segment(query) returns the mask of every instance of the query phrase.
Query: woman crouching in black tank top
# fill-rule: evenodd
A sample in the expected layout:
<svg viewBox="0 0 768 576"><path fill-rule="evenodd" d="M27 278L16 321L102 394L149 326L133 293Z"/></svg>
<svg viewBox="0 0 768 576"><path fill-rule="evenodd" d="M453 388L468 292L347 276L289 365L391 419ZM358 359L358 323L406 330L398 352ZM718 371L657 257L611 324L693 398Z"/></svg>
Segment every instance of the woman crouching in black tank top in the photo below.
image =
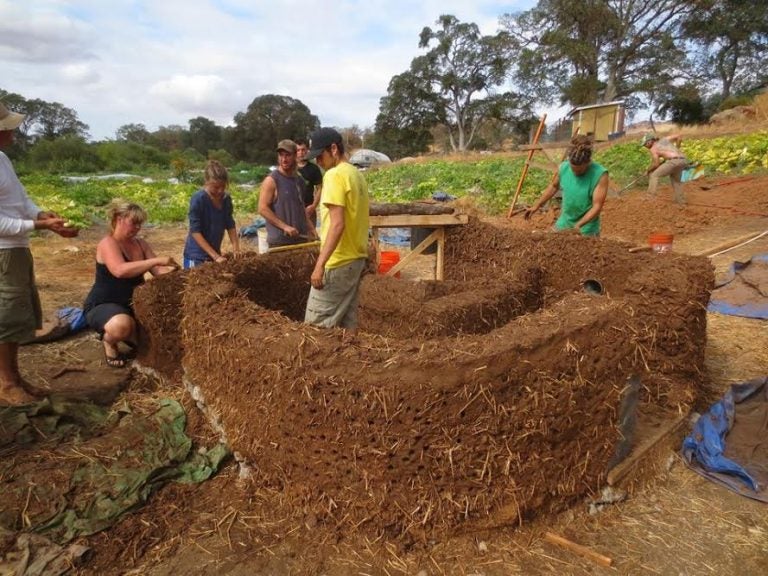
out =
<svg viewBox="0 0 768 576"><path fill-rule="evenodd" d="M108 209L111 232L98 243L96 251L96 268L95 281L84 303L84 310L88 324L99 333L103 342L106 365L119 369L127 365L128 356L120 351L119 344L123 341L132 351L137 346L137 328L133 313L132 298L135 287L143 283L146 271L156 276L180 268L172 257L155 255L148 242L136 236L147 217L146 212L137 204L115 198Z"/></svg>

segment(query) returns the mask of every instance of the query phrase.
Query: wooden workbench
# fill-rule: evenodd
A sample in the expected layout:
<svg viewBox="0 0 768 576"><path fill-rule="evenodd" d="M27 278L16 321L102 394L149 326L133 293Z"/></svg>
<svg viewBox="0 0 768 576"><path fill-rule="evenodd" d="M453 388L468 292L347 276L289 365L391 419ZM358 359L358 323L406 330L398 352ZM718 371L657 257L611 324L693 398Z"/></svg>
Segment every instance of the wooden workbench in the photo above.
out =
<svg viewBox="0 0 768 576"><path fill-rule="evenodd" d="M468 222L468 216L464 214L418 214L408 213L404 214L370 215L370 223L373 233L373 241L376 252L376 266L378 270L380 256L379 233L379 228L396 228L411 227L434 228L435 230L413 249L409 253L387 272L387 275L394 275L409 264L415 261L417 255L422 254L426 248L437 241L437 257L435 271L435 280L444 280L445 227L450 226L463 225Z"/></svg>

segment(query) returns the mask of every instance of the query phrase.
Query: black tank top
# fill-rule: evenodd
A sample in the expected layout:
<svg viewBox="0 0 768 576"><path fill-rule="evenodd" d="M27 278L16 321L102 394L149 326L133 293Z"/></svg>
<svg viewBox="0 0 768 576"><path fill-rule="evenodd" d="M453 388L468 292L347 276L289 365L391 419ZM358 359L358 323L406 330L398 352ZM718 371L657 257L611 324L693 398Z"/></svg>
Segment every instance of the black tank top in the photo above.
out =
<svg viewBox="0 0 768 576"><path fill-rule="evenodd" d="M91 309L101 304L110 303L118 304L126 307L132 310L132 298L135 287L144 283L144 274L130 278L121 278L115 277L104 263L96 262L95 281L84 303L84 312L86 313ZM126 262L131 262L123 252L123 256ZM143 246L142 247L142 257L144 257Z"/></svg>

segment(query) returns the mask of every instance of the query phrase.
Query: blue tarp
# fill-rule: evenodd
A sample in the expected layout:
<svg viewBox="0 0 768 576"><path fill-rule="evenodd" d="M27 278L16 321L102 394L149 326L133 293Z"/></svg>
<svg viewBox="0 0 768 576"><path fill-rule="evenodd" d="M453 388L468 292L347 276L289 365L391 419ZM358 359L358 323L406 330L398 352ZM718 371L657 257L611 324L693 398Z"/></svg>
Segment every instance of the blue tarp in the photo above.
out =
<svg viewBox="0 0 768 576"><path fill-rule="evenodd" d="M717 283L710 299L708 310L712 312L745 317L763 319L768 319L768 254L754 256L745 262L736 262L732 263L724 279Z"/></svg>
<svg viewBox="0 0 768 576"><path fill-rule="evenodd" d="M690 435L685 438L682 447L682 455L687 465L699 474L736 492L754 499L768 502L768 408L768 376L733 385L723 397L698 419Z"/></svg>

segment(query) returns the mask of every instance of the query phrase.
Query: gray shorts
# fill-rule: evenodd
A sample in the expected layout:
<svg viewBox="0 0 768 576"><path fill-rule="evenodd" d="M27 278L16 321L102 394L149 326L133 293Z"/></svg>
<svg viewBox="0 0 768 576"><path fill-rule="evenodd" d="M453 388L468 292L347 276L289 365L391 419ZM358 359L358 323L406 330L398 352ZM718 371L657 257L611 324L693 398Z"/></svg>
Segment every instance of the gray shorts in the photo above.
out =
<svg viewBox="0 0 768 576"><path fill-rule="evenodd" d="M29 248L12 248L0 249L0 343L10 343L26 341L34 337L35 330L42 327L42 312L38 292L35 285L34 276L33 260Z"/></svg>
<svg viewBox="0 0 768 576"><path fill-rule="evenodd" d="M351 329L357 327L358 320L357 314L360 280L367 261L364 257L339 267L325 270L323 278L323 288L319 290L312 287L309 296L305 316L305 323L327 328L338 327Z"/></svg>

